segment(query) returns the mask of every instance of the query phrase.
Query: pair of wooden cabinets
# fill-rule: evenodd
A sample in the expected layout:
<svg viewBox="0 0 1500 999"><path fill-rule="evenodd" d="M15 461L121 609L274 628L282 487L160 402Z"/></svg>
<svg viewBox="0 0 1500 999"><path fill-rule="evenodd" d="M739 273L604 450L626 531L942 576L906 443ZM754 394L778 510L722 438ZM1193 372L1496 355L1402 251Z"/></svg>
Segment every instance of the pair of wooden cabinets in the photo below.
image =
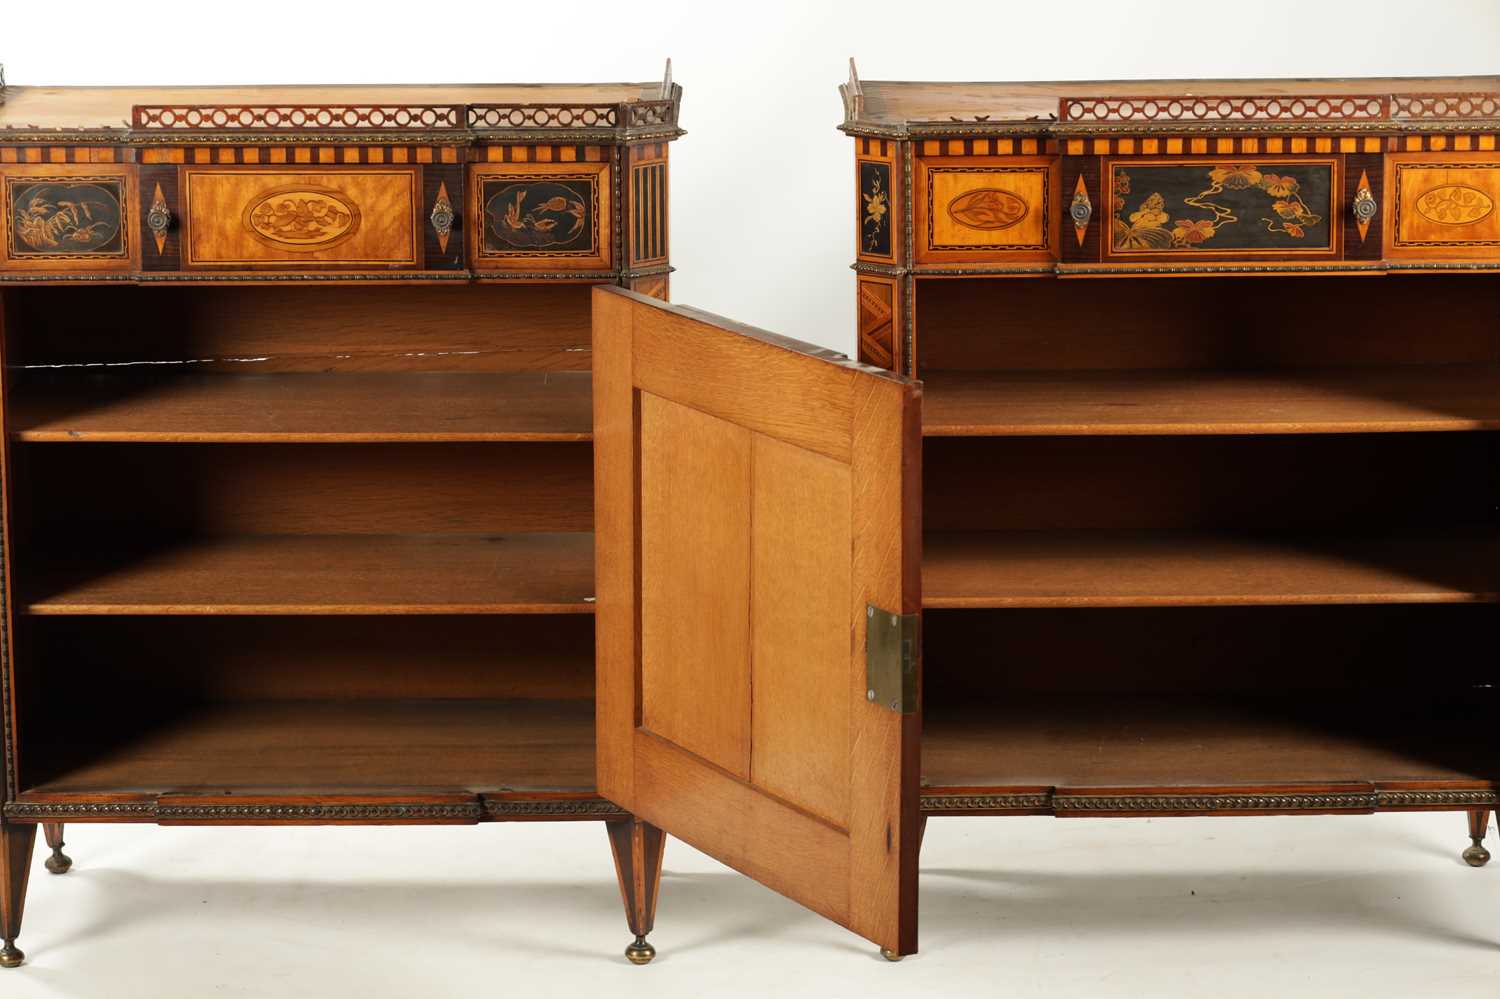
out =
<svg viewBox="0 0 1500 999"><path fill-rule="evenodd" d="M917 854L928 815L1174 815L1466 811L1477 865L1500 766L1490 748L1492 669L1473 654L1498 602L1494 431L1499 430L1500 81L1486 79L949 85L859 82L842 88L855 154L859 363L664 302L668 284L666 145L679 134L675 85L136 91L5 89L0 111L5 479L3 933L12 965L37 823L61 872L63 822L359 823L604 819L639 962L647 961L665 831L902 956L917 949Z"/></svg>

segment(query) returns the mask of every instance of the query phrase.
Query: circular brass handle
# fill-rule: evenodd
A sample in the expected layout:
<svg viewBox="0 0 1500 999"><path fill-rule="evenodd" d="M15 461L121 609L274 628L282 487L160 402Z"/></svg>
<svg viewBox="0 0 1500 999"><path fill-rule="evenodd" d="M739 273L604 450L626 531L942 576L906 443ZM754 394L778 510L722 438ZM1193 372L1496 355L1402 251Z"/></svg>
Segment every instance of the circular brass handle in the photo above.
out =
<svg viewBox="0 0 1500 999"><path fill-rule="evenodd" d="M1369 188L1361 188L1356 194L1352 204L1352 211L1356 222L1363 224L1370 222L1377 213L1377 205Z"/></svg>
<svg viewBox="0 0 1500 999"><path fill-rule="evenodd" d="M163 204L153 204L147 214L146 221L147 226L154 234L163 235L170 229L172 222L172 212Z"/></svg>
<svg viewBox="0 0 1500 999"><path fill-rule="evenodd" d="M455 220L455 214L451 205L445 198L435 204L430 216L430 221L434 229L439 236L446 236L450 234Z"/></svg>
<svg viewBox="0 0 1500 999"><path fill-rule="evenodd" d="M1075 193L1069 207L1069 215L1075 226L1082 228L1087 226L1091 218L1093 207L1085 190L1079 189Z"/></svg>

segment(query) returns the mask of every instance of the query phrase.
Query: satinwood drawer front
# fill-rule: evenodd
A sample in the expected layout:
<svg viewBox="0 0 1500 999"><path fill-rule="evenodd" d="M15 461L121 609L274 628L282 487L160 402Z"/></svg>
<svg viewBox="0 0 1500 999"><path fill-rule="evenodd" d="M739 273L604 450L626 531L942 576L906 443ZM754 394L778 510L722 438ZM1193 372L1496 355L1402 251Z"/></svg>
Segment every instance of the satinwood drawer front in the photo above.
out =
<svg viewBox="0 0 1500 999"><path fill-rule="evenodd" d="M243 268L296 268L318 266L358 269L416 268L421 262L421 230L418 222L421 188L418 168L337 169L294 171L223 167L188 168L181 173L185 221L183 261L186 267Z"/></svg>
<svg viewBox="0 0 1500 999"><path fill-rule="evenodd" d="M1120 263L1171 260L1195 261L1330 258L1339 255L1343 217L1339 211L1341 164L1336 158L1152 159L1130 157L1103 160L1101 189L1110 198L1104 224L1103 259Z"/></svg>
<svg viewBox="0 0 1500 999"><path fill-rule="evenodd" d="M1055 208L1056 162L1051 157L968 156L960 157L924 157L918 161L914 211L916 261L931 264L972 262L995 263L1049 260L1056 255L1058 225Z"/></svg>
<svg viewBox="0 0 1500 999"><path fill-rule="evenodd" d="M137 210L133 197L133 167L124 164L7 164L0 175L3 185L0 201L5 233L0 242L0 266L5 269L62 272L114 272L131 270L138 259Z"/></svg>
<svg viewBox="0 0 1500 999"><path fill-rule="evenodd" d="M1387 256L1393 259L1426 258L1500 260L1500 157L1500 153L1444 153L1397 153L1387 156L1386 210L1391 221L1387 231Z"/></svg>

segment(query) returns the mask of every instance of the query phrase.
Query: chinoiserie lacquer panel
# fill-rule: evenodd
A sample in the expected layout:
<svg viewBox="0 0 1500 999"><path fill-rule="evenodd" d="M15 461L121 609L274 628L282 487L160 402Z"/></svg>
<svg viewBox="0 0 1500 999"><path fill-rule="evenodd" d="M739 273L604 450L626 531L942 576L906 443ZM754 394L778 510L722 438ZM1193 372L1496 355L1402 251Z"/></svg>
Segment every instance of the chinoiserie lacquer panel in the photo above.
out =
<svg viewBox="0 0 1500 999"><path fill-rule="evenodd" d="M1260 160L1147 161L1126 159L1106 161L1103 187L1111 200L1104 249L1107 257L1126 258L1146 256L1195 257L1223 255L1241 257L1333 256L1337 253L1342 222L1334 198L1340 189L1338 160L1330 159Z"/></svg>
<svg viewBox="0 0 1500 999"><path fill-rule="evenodd" d="M471 180L473 199L470 217L475 220L472 259L474 268L537 271L602 269L611 266L613 216L608 163L539 163L489 164L475 167Z"/></svg>
<svg viewBox="0 0 1500 999"><path fill-rule="evenodd" d="M859 204L858 209L860 224L858 253L862 256L894 260L892 229L892 202L891 163L860 159L858 163Z"/></svg>
<svg viewBox="0 0 1500 999"><path fill-rule="evenodd" d="M13 269L114 271L130 269L137 248L132 233L133 215L130 168L125 166L56 164L31 166L6 166L0 205L3 209L5 234L0 243L0 262Z"/></svg>
<svg viewBox="0 0 1500 999"><path fill-rule="evenodd" d="M1055 257L1058 213L1055 205L1056 160L1045 158L972 156L925 158L918 162L915 197L916 256L918 262L969 261L1015 261L1049 259Z"/></svg>
<svg viewBox="0 0 1500 999"><path fill-rule="evenodd" d="M186 219L185 266L241 267L326 265L356 267L416 267L421 261L421 233L416 220L421 199L420 175L416 168L402 168L296 172L225 168L187 168L182 178Z"/></svg>
<svg viewBox="0 0 1500 999"><path fill-rule="evenodd" d="M1472 153L1422 153L1414 154L1393 154L1388 157L1387 199L1391 220L1388 252L1391 257L1467 257L1492 259L1500 239L1500 154Z"/></svg>

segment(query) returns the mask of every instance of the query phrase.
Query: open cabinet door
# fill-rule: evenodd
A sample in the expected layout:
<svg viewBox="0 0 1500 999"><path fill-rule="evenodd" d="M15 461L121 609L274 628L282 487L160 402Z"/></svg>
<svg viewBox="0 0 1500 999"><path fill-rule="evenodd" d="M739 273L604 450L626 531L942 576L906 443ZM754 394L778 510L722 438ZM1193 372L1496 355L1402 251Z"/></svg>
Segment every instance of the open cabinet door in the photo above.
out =
<svg viewBox="0 0 1500 999"><path fill-rule="evenodd" d="M916 951L919 747L917 611L920 603L920 390L917 384L826 351L614 288L597 288L593 300L596 528L598 781L601 793L638 817L900 956Z"/></svg>

